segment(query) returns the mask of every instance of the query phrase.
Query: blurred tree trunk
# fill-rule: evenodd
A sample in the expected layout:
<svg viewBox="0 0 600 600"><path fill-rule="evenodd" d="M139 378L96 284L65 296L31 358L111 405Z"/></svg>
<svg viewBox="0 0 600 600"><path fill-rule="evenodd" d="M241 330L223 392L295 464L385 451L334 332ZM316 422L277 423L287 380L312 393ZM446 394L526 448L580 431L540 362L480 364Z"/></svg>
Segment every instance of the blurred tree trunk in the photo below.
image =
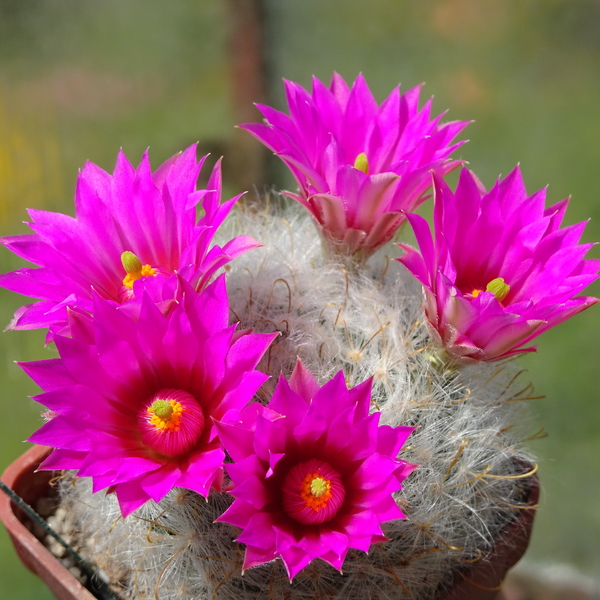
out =
<svg viewBox="0 0 600 600"><path fill-rule="evenodd" d="M228 0L228 7L230 28L229 37L229 47L232 83L232 107L236 123L262 121L262 115L253 104L268 102L269 91L268 60L266 49L266 12L264 0ZM268 173L267 165L270 157L268 150L248 133L237 128L233 135L228 157L231 180L239 190L250 190L249 198L254 198L253 190L263 191L264 186L273 182L267 181Z"/></svg>

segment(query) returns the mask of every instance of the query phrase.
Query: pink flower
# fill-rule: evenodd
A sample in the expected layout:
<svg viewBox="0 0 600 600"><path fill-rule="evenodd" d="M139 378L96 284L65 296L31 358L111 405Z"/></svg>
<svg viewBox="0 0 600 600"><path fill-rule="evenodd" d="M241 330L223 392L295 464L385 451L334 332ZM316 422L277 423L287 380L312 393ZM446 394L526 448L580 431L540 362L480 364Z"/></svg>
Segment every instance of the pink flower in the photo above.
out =
<svg viewBox="0 0 600 600"><path fill-rule="evenodd" d="M406 245L400 245L407 253L398 259L423 284L425 291L425 312L438 343L462 362L496 360L519 353L534 351L535 347L522 347L545 331L597 302L597 298L576 295L597 278L600 261L582 259L592 244L578 244L585 222L559 229L569 201L564 200L545 210L545 189L527 197L520 170L518 166L503 180L499 180L488 193L473 174L463 168L455 195L439 177L435 179L434 242L427 221L416 215L409 215L421 253Z"/></svg>
<svg viewBox="0 0 600 600"><path fill-rule="evenodd" d="M335 72L329 88L314 77L312 95L296 83L284 81L290 116L263 105L258 105L268 124L247 123L242 126L279 156L291 170L299 185L299 195L287 193L306 207L316 219L324 239L334 248L352 254L360 253L366 258L391 238L405 219L405 212L414 210L424 199L424 193L431 185L430 171L444 175L459 165L461 161L449 161L448 156L463 143L449 144L468 122L439 123L442 115L430 120L431 99L419 110L420 85L401 95L397 87L379 107L361 74L351 87Z"/></svg>
<svg viewBox="0 0 600 600"><path fill-rule="evenodd" d="M75 196L76 219L62 214L30 209L32 234L7 237L0 240L8 249L42 268L23 268L0 276L0 286L42 300L18 309L9 329L27 329L67 324L67 306L91 311L93 290L103 298L123 303L133 298L137 287L149 278L167 276L176 271L182 273L198 291L204 288L218 269L241 253L260 244L251 238L244 236L233 239L222 248L211 243L216 231L228 214L238 197L221 204L221 174L220 161L215 165L206 190L195 191L196 182L206 157L197 162L195 145L173 157L152 174L147 151L135 170L121 151L118 155L114 174L110 175L92 163L87 163L79 174ZM200 219L195 215L200 202L204 213Z"/></svg>
<svg viewBox="0 0 600 600"><path fill-rule="evenodd" d="M83 312L69 311L69 325L73 337L58 335L54 339L61 358L21 364L23 368L44 391L34 399L50 410L51 419L31 437L31 441L56 448L42 465L42 469L75 469L80 477L92 477L94 492L106 488L116 493L124 517L150 499L158 502L175 486L187 488L207 496L211 486L220 487L224 455L213 421L237 422L239 411L252 397L268 376L254 369L275 335L265 334L235 334L235 325L228 326L229 310L223 275L198 295L185 281L182 299L165 315L144 293L138 319L133 319L116 304L95 296L92 316Z"/></svg>
<svg viewBox="0 0 600 600"><path fill-rule="evenodd" d="M413 427L378 426L379 412L369 415L371 379L348 391L341 371L321 388L299 360L289 383L282 376L267 409L255 404L246 408L238 425L216 423L223 445L235 462L225 465L233 483L232 495L237 499L218 520L243 528L236 541L246 544L244 568L256 566L280 557L285 564L290 580L315 558L320 558L340 570L349 548L355 548L367 552L372 544L387 540L380 525L388 520L405 518L391 494L401 489L401 483L416 466L396 458Z"/></svg>

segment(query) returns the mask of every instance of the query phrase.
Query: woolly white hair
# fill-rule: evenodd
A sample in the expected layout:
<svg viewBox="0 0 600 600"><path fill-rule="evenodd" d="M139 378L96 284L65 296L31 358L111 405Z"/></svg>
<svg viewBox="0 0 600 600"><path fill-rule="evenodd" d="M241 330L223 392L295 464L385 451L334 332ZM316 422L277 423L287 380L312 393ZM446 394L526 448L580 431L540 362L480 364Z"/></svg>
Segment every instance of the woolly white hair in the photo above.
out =
<svg viewBox="0 0 600 600"><path fill-rule="evenodd" d="M372 411L381 411L381 424L417 426L400 457L419 466L407 479L396 500L408 518L389 522L382 527L390 541L372 546L370 553L350 550L341 573L322 561L314 561L290 583L280 560L242 572L244 546L233 541L240 531L231 525L213 522L233 500L225 494L212 493L207 500L187 490L175 489L161 503L150 502L123 521L115 497L103 493L93 494L86 480L62 485L63 505L76 521L83 552L107 574L123 598L255 600L329 598L417 599L437 597L494 548L494 543L526 502L531 457L521 444L527 436L521 409L532 387L521 381L523 372L511 361L461 367L450 364L432 344L423 315L421 288L398 262L389 260L396 247L387 246L364 266L325 259L312 221L294 208L241 208L230 217L222 237L248 233L266 245L235 260L227 270L232 318L243 328L282 332L258 367L273 377L260 391L258 400L267 403L280 372L289 377L298 356L322 384L342 368L351 387L373 376Z"/></svg>

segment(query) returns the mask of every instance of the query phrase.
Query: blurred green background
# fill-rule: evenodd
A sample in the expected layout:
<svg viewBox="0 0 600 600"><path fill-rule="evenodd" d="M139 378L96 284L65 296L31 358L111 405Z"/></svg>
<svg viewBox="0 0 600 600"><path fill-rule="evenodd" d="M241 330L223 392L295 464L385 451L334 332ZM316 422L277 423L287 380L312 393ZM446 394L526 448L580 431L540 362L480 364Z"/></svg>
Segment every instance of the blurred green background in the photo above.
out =
<svg viewBox="0 0 600 600"><path fill-rule="evenodd" d="M572 194L568 223L591 219L583 238L586 243L600 238L600 4L597 0L329 0L264 0L270 100L282 108L281 76L309 86L311 74L328 81L334 69L351 81L361 70L380 102L399 81L404 89L425 81L424 97L435 94L434 111L449 109L448 119L475 119L463 136L471 140L459 152L488 188L519 161L530 193L549 184L549 203ZM25 208L33 207L72 213L72 199L77 169L88 159L111 171L120 146L134 163L149 146L154 166L198 139L203 150L234 157L226 174L231 195L245 186L240 151L255 152L232 128L245 112L240 107L239 74L232 65L231 50L244 33L233 34L236 1L215 0L164 2L108 0L0 0L0 234L27 233ZM543 399L533 402L532 433L543 424L549 437L531 443L539 457L543 492L529 560L566 562L591 575L600 573L600 366L600 308L595 307L539 338L539 353L520 359ZM54 356L52 349L44 349L42 332L11 332L0 335L0 378L2 385L0 432L0 468L4 468L26 448L21 442L41 423L38 406L26 397L38 391L13 362ZM46 587L17 562L4 529L0 527L0 598L51 599ZM0 321L6 324L23 299L0 289ZM7 251L0 252L0 267L4 272L23 265ZM600 284L593 285L587 292L600 297ZM597 248L589 256L600 257Z"/></svg>

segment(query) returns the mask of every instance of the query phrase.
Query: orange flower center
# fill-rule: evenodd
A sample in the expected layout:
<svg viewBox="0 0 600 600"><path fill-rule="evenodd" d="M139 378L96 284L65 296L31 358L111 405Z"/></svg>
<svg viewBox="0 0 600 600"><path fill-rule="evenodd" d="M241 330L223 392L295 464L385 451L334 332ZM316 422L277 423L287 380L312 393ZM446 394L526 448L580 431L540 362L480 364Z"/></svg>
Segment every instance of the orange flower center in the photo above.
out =
<svg viewBox="0 0 600 600"><path fill-rule="evenodd" d="M201 405L195 397L186 391L178 389L166 388L156 393L140 407L137 418L138 428L141 438L141 442L148 448L166 457L181 457L196 447L204 433L204 415Z"/></svg>
<svg viewBox="0 0 600 600"><path fill-rule="evenodd" d="M126 251L121 254L121 262L127 274L122 281L123 285L132 290L134 281L146 277L154 276L157 274L157 270L148 264L142 265L141 260L132 252Z"/></svg>
<svg viewBox="0 0 600 600"><path fill-rule="evenodd" d="M178 432L180 428L180 422L182 417L182 413L186 410L181 403L175 400L165 400L159 399L146 409L148 414L148 422L158 430L162 432L171 431Z"/></svg>
<svg viewBox="0 0 600 600"><path fill-rule="evenodd" d="M324 508L331 498L331 484L330 480L324 478L317 472L306 474L302 482L300 488L300 496L309 508L316 512Z"/></svg>
<svg viewBox="0 0 600 600"><path fill-rule="evenodd" d="M338 513L343 505L346 493L341 475L327 462L317 459L311 459L304 462L298 463L289 470L285 477L281 488L283 509L286 514L297 522L305 524L320 524L332 520Z"/></svg>

